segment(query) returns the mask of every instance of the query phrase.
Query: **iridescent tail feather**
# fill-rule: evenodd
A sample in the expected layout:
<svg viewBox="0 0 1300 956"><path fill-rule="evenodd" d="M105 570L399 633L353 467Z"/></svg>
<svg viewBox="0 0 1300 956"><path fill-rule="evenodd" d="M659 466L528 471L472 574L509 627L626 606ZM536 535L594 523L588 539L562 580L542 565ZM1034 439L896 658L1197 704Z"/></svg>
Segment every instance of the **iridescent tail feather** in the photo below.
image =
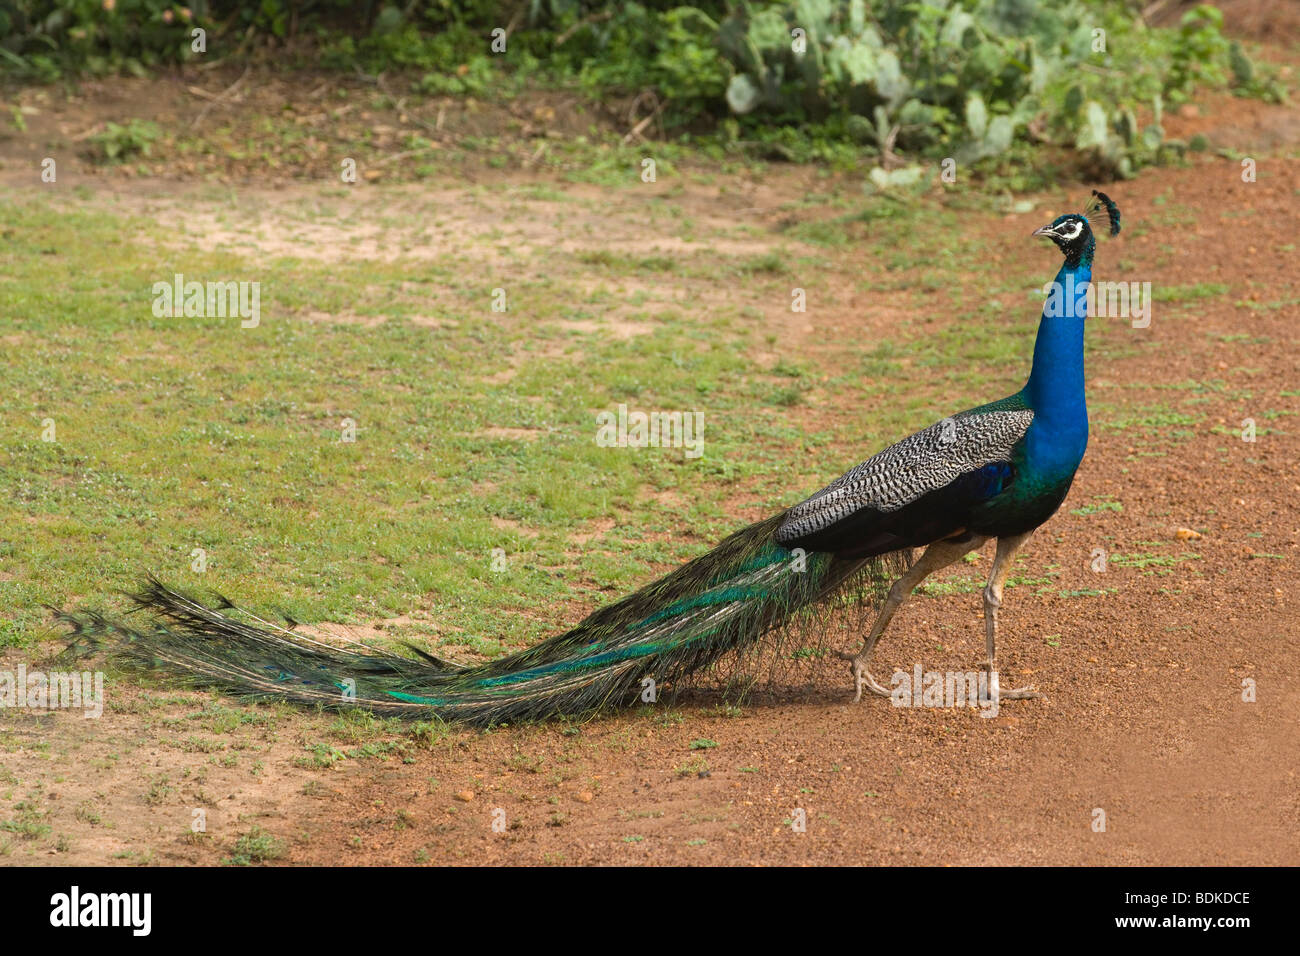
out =
<svg viewBox="0 0 1300 956"><path fill-rule="evenodd" d="M781 514L734 533L713 550L621 600L596 611L572 629L512 655L478 666L458 666L413 648L415 659L362 645L340 647L260 617L219 598L210 606L151 578L132 597L136 612L120 618L85 612L61 615L78 634L130 664L175 673L197 684L255 698L281 699L333 708L361 708L382 714L428 717L486 725L563 715L576 716L637 701L648 677L659 687L674 687L728 655L755 650L765 635L815 625L809 610L856 583L874 595L910 561L910 551L862 559L839 559L828 553L790 551L774 542Z"/></svg>

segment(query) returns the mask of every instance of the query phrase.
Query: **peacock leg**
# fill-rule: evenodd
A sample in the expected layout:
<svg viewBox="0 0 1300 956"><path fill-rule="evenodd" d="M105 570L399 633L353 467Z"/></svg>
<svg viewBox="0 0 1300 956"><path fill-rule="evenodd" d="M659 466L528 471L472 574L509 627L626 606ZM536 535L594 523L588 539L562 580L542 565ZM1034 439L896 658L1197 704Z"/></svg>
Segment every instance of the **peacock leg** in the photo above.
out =
<svg viewBox="0 0 1300 956"><path fill-rule="evenodd" d="M931 574L959 560L967 554L983 545L987 536L962 536L939 541L929 545L922 555L891 587L885 602L870 631L859 654L855 655L841 653L841 658L852 662L851 670L855 683L855 703L860 700L864 686L873 693L887 697L891 697L891 691L880 685L869 671L870 661L876 644L891 621L895 613L923 580Z"/></svg>
<svg viewBox="0 0 1300 956"><path fill-rule="evenodd" d="M1036 698L1042 696L1031 686L1004 691L1000 691L995 649L998 612L1005 582L1013 563L1014 555L1033 533L1029 532L1022 535L998 538L991 576L983 595L985 615L987 660L984 666L988 672L988 700Z"/></svg>

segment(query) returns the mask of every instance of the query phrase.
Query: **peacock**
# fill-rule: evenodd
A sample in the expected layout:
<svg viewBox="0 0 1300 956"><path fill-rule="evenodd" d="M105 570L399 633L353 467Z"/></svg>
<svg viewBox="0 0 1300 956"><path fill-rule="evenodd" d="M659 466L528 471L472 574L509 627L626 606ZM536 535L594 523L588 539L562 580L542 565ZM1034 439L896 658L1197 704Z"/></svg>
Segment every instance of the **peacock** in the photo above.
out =
<svg viewBox="0 0 1300 956"><path fill-rule="evenodd" d="M891 695L871 673L872 652L901 605L925 578L996 538L992 571L983 593L988 697L995 701L1038 696L1033 687L1000 689L995 644L1004 586L1016 552L1062 505L1085 452L1088 436L1083 357L1084 328L1096 241L1092 225L1104 223L1112 237L1120 231L1120 211L1109 197L1094 190L1082 212L1064 214L1032 234L1052 240L1064 257L1040 319L1028 381L1016 394L950 416L886 448L797 505L734 533L712 550L621 600L600 608L570 630L510 656L475 666L460 666L412 647L413 658L359 645L342 648L237 607L223 597L206 604L150 576L133 597L133 614L116 618L92 611L63 614L75 633L132 664L167 670L240 695L486 725L584 714L645 699L644 687L673 685L734 652L750 650L766 635L795 627L855 588L878 581L871 609L880 608L859 652L847 655L856 694Z"/></svg>

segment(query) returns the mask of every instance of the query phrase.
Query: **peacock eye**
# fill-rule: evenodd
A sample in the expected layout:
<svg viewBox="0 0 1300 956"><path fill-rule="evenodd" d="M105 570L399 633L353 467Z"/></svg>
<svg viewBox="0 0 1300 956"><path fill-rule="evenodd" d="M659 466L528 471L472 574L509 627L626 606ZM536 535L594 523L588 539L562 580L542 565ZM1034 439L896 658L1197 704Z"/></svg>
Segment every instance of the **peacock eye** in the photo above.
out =
<svg viewBox="0 0 1300 956"><path fill-rule="evenodd" d="M1076 220L1063 225L1059 233L1062 239L1071 240L1076 238L1081 234L1082 228L1082 224Z"/></svg>

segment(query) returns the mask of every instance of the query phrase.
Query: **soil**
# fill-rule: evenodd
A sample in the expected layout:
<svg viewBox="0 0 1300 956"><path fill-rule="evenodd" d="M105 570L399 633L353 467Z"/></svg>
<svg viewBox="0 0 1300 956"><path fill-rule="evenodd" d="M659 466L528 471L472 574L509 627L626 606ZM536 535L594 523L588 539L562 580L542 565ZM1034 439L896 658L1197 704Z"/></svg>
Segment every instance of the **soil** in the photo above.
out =
<svg viewBox="0 0 1300 956"><path fill-rule="evenodd" d="M1162 455L1132 430L1097 427L1066 506L1026 547L1031 569L1059 566L1058 588L1103 593L1079 598L1022 586L1007 593L999 648L1004 682L1034 682L1044 698L1006 703L992 720L973 709L896 708L877 698L854 703L845 666L827 664L813 687L780 695L765 693L732 710L703 692L683 696L652 719L637 711L576 724L457 732L428 746L409 746L378 757L304 766L304 747L334 720L285 708L244 709L212 695L156 688L129 688L98 721L62 713L5 717L2 790L40 792L38 816L66 841L33 855L19 842L0 863L220 863L238 855L235 837L259 826L276 841L275 862L294 864L1294 864L1300 860L1300 629L1295 581L1300 552L1300 434L1289 418L1300 410L1296 339L1300 305L1294 254L1300 199L1293 177L1300 135L1295 109L1222 96L1169 120L1171 136L1205 133L1213 144L1259 158L1259 181L1245 184L1238 160L1209 153L1121 184L1126 224L1141 224L1170 197L1199 212L1192 222L1126 231L1104 254L1161 288L1225 282L1233 293L1167 320L1158 312L1125 356L1088 369L1093 403L1117 402L1126 382L1163 386L1217 379L1254 397L1215 401L1209 421ZM982 612L977 592L906 604L880 647L882 667L970 670L983 658ZM131 80L86 90L84 103L31 118L32 133L0 143L1 175L12 182L52 129L85 130L139 94ZM754 184L726 180L696 190L699 215L727 215L796 198L814 173L792 168ZM1115 550L1138 551L1140 541L1173 542L1188 556L1169 574L1114 563L1101 575L1090 567L1095 548L1113 541ZM824 352L889 320L847 294L818 331ZM121 199L143 209L187 196L188 185L133 178L112 181ZM272 188L286 207L318 187L282 182ZM1076 515L1084 504L1111 494L1124 510ZM991 235L1007 225L991 214L967 220ZM1237 437L1246 417L1262 424L1254 445ZM1274 58L1296 63L1293 31ZM758 251L781 243L772 214L770 239L755 236ZM207 837L190 832L196 808L205 812ZM822 421L848 409L820 406L808 412ZM502 173L502 180L538 182L538 173ZM1255 702L1242 700L1246 678L1258 688ZM847 649L861 637L844 632L837 642ZM195 773L195 754L216 755ZM554 230L531 241L564 241ZM457 213L472 224L478 206Z"/></svg>

